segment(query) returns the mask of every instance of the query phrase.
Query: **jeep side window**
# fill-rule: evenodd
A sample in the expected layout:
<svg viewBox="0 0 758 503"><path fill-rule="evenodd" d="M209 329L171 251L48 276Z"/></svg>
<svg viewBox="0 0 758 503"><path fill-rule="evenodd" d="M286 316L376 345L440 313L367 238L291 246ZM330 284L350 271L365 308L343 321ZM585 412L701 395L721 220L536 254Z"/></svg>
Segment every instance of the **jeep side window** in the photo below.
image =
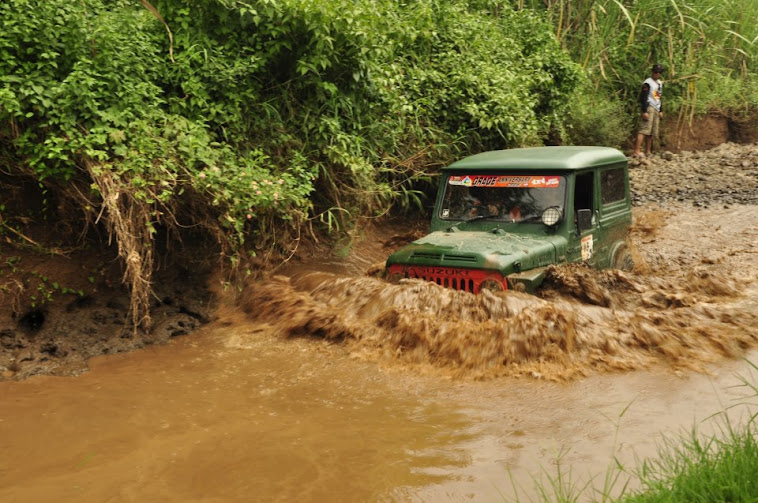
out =
<svg viewBox="0 0 758 503"><path fill-rule="evenodd" d="M625 198L625 180L623 168L607 169L601 173L600 178L601 200L603 205L624 200Z"/></svg>

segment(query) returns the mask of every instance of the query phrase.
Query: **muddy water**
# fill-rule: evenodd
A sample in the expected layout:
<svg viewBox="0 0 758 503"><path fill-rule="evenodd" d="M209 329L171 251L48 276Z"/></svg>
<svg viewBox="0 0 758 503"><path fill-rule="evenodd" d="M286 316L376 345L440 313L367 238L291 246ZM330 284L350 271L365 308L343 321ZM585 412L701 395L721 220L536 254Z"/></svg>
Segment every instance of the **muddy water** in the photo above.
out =
<svg viewBox="0 0 758 503"><path fill-rule="evenodd" d="M223 306L218 321L192 336L130 354L94 359L91 371L76 378L36 377L23 382L0 382L0 502L42 501L494 501L534 495L533 478L554 476L558 469L569 469L579 482L593 477L599 486L614 457L625 466L633 466L635 457L653 456L659 441L695 424L705 433L717 426L711 421L699 422L729 405L747 401L745 387L734 387L751 369L739 356L758 361L755 349L758 293L751 267L758 249L758 210L738 207L718 214L652 211L638 216L637 241L642 261L639 274L596 273L572 267L555 270L543 299L515 294L474 297L416 283L392 286L328 265L329 272L299 272L250 287L239 307ZM372 262L374 251L344 266L355 269ZM746 411L732 408L736 419Z"/></svg>
<svg viewBox="0 0 758 503"><path fill-rule="evenodd" d="M303 339L287 340L266 338L267 328L236 320L227 326L214 325L192 339L177 340L167 346L96 359L89 373L73 378L36 377L21 383L3 383L0 416L0 501L120 502L339 501L499 501L514 495L513 483L522 497L535 494L532 478L544 471L555 477L557 462L572 469L578 481L603 474L614 456L631 467L635 456L654 456L657 443L745 396L745 389L728 387L740 383L735 374L747 375L746 365L732 360L709 375L694 373L675 374L664 368L600 376L564 383L507 378L483 382L439 380L393 369L389 371L351 358L341 347Z"/></svg>
<svg viewBox="0 0 758 503"><path fill-rule="evenodd" d="M75 378L37 377L22 383L3 385L3 407L0 413L0 433L3 443L0 477L0 501L357 501L374 499L398 486L424 485L434 480L434 475L413 471L409 459L414 458L417 467L463 463L445 448L463 435L464 416L437 403L421 399L413 390L402 390L380 373L351 362L339 351L306 341L279 342L261 337L261 328L238 320L226 326L215 325L194 338L132 354L96 359L90 372Z"/></svg>

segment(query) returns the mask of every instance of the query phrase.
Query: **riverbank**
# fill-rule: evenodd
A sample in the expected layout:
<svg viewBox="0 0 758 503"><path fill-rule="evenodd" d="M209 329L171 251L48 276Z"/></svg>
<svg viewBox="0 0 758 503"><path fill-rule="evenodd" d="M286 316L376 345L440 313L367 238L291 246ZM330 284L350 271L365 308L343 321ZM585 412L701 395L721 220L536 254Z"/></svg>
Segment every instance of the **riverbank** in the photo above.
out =
<svg viewBox="0 0 758 503"><path fill-rule="evenodd" d="M113 250L79 250L70 253L34 245L43 231L26 238L7 239L0 250L0 379L23 379L35 374L73 375L86 371L88 359L97 355L129 351L190 333L214 318L214 290L221 287L212 266L190 258L161 266L156 277L153 304L153 330L148 336L136 335L130 326L128 318L129 295L121 283L121 273ZM733 206L758 205L758 144L745 145L726 143L708 151L675 153L665 152L642 161L632 160L630 174L634 204L639 210L651 205L676 206L674 213L693 212L698 209L727 209ZM675 253L703 257L709 254L711 245L704 240L689 242ZM730 220L714 222L724 243L729 243ZM664 262L672 257L663 256L649 259ZM648 247L656 247L657 243L640 243ZM407 229L398 229L398 234L407 234ZM299 263L306 268L308 258Z"/></svg>

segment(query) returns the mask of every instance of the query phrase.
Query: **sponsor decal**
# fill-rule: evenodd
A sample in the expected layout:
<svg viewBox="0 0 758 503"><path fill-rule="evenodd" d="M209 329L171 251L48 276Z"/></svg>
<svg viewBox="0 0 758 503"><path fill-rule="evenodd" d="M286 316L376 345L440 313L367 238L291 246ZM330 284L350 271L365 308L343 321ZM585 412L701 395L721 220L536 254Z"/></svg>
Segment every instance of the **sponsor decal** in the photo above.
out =
<svg viewBox="0 0 758 503"><path fill-rule="evenodd" d="M465 186L469 187L472 186L472 181L471 177L467 176L451 176L448 181L448 185Z"/></svg>
<svg viewBox="0 0 758 503"><path fill-rule="evenodd" d="M557 188L560 184L560 176L537 176L515 175L504 175L500 176L496 175L468 175L466 176L451 176L448 180L449 185L472 187L524 188Z"/></svg>
<svg viewBox="0 0 758 503"><path fill-rule="evenodd" d="M473 186L478 187L492 187L496 186L496 182L498 181L498 176L478 176L473 178L472 182Z"/></svg>
<svg viewBox="0 0 758 503"><path fill-rule="evenodd" d="M544 177L534 177L529 181L529 186L533 188L544 188L546 184L546 181Z"/></svg>
<svg viewBox="0 0 758 503"><path fill-rule="evenodd" d="M560 183L560 177L556 176L551 176L553 177L546 177L545 180L545 186L551 188L558 187Z"/></svg>

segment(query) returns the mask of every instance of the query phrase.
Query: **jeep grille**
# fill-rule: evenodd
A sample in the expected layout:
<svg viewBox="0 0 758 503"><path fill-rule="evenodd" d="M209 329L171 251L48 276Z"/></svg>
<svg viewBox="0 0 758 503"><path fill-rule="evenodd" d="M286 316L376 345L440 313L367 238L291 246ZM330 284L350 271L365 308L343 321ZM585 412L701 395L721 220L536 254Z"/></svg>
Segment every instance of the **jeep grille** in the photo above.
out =
<svg viewBox="0 0 758 503"><path fill-rule="evenodd" d="M456 290L465 291L476 294L480 292L482 284L488 280L494 280L502 285L503 289L507 289L507 283L501 274L496 272L477 269L458 268L450 267L420 266L393 264L388 267L388 276L397 276L401 278L418 279L435 283L440 286Z"/></svg>

